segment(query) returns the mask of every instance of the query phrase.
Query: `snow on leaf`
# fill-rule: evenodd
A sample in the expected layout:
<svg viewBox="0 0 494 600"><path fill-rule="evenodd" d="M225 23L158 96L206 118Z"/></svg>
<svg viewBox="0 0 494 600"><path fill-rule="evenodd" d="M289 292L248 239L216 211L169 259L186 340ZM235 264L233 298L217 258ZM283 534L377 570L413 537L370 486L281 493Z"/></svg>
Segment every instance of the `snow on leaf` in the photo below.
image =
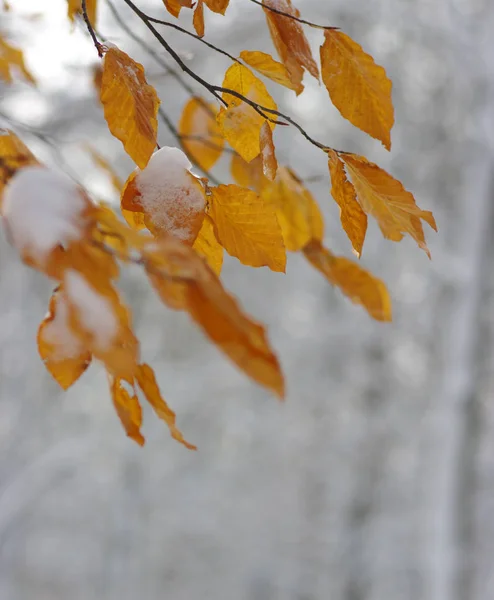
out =
<svg viewBox="0 0 494 600"><path fill-rule="evenodd" d="M224 139L216 122L215 117L217 110L214 104L209 104L200 98L196 97L191 97L185 106L181 116L178 129L181 137L184 149L201 168L207 171L217 162L223 151L224 143Z"/></svg>
<svg viewBox="0 0 494 600"><path fill-rule="evenodd" d="M48 315L44 318L39 327L37 338L38 351L46 368L61 387L66 390L81 376L88 367L91 361L91 353L86 350L80 340L69 326L67 301L62 289L58 287L54 292L50 301Z"/></svg>
<svg viewBox="0 0 494 600"><path fill-rule="evenodd" d="M67 0L68 4L68 17L73 23L77 14L82 14L82 0ZM96 18L97 14L97 0L86 0L86 8L88 17L93 27L97 26Z"/></svg>
<svg viewBox="0 0 494 600"><path fill-rule="evenodd" d="M11 83L13 79L12 74L12 70L15 69L22 74L25 80L33 84L37 83L29 70L26 66L23 52L6 41L0 36L0 79L3 79L6 83Z"/></svg>
<svg viewBox="0 0 494 600"><path fill-rule="evenodd" d="M147 83L142 65L136 62L125 53L113 45L108 49L103 59L103 72L100 98L104 108L104 115L111 133L122 142L126 151L129 155L141 169L146 166L156 146L157 130L157 112L160 103L155 89Z"/></svg>
<svg viewBox="0 0 494 600"><path fill-rule="evenodd" d="M212 221L208 215L206 215L203 222L201 229L193 245L193 249L199 254L204 257L206 261L213 271L219 276L221 272L223 261L223 248L218 242L214 233L214 226Z"/></svg>
<svg viewBox="0 0 494 600"><path fill-rule="evenodd" d="M264 10L272 40L281 60L286 67L297 95L303 90L302 80L305 69L319 80L319 71L312 55L309 43L305 35L301 24L293 19L276 13L266 8ZM300 12L292 6L291 0L263 0L264 5L298 17Z"/></svg>
<svg viewBox="0 0 494 600"><path fill-rule="evenodd" d="M211 189L210 206L209 214L214 224L214 228L217 239L230 255L236 257L245 265L256 267L267 266L274 271L285 272L286 254L283 239L274 208L253 191L234 185L221 185Z"/></svg>
<svg viewBox="0 0 494 600"><path fill-rule="evenodd" d="M146 168L142 170L137 169L131 174L123 188L121 199L121 207L125 210L143 214L146 227L156 236L168 233L189 244L193 243L201 227L205 212L206 203L204 190L199 180L190 171L192 165L180 148L164 147L153 154Z"/></svg>
<svg viewBox="0 0 494 600"><path fill-rule="evenodd" d="M273 59L271 55L260 51L241 51L239 57L252 68L266 77L277 83L294 91L298 94L302 91L303 86L294 84L285 65Z"/></svg>
<svg viewBox="0 0 494 600"><path fill-rule="evenodd" d="M346 258L335 256L318 241L311 241L304 249L304 254L311 264L326 277L331 284L335 285L356 304L362 305L373 318L380 321L391 321L392 317L391 308L391 300L385 284L380 280L374 277L357 263Z"/></svg>
<svg viewBox="0 0 494 600"><path fill-rule="evenodd" d="M276 209L276 213L283 237L285 246L288 251L300 251L311 239L322 240L324 233L323 219L318 206L312 195L290 169L286 167L279 167L275 181L263 186L261 196Z"/></svg>
<svg viewBox="0 0 494 600"><path fill-rule="evenodd" d="M388 151L391 147L390 132L394 122L394 112L391 95L392 84L387 76L384 68L376 64L371 56L365 53L359 44L341 31L331 30L325 30L325 40L320 50L322 78L333 103L340 113L354 125L371 136L381 141Z"/></svg>
<svg viewBox="0 0 494 600"><path fill-rule="evenodd" d="M328 163L332 182L331 194L340 208L340 216L342 227L347 234L352 244L353 249L356 255L360 257L366 233L367 225L367 217L357 200L356 192L354 186L348 181L343 163L340 159L335 151L329 149L328 154L329 159Z"/></svg>
<svg viewBox="0 0 494 600"><path fill-rule="evenodd" d="M266 178L272 181L275 178L278 166L277 160L275 154L275 149L273 141L272 131L267 120L262 126L260 132L260 146L261 152L260 154L262 163L263 173Z"/></svg>
<svg viewBox="0 0 494 600"><path fill-rule="evenodd" d="M405 234L409 234L426 253L430 257L430 253L425 242L421 219L428 223L433 229L437 231L436 223L431 212L421 210L416 204L413 195L404 188L402 184L385 171L362 156L342 153L338 155L345 164L348 173L357 193L357 200L365 213L374 217L378 223L384 237L396 242L400 241Z"/></svg>
<svg viewBox="0 0 494 600"><path fill-rule="evenodd" d="M173 438L181 443L189 449L196 451L197 447L187 442L180 431L176 426L176 415L169 407L162 397L152 368L146 364L140 364L137 368L135 377L146 399L155 411L156 415L168 425L170 432Z"/></svg>
<svg viewBox="0 0 494 600"><path fill-rule="evenodd" d="M132 395L123 387L123 383L128 383L126 380L118 377L113 377L109 376L111 394L113 403L118 416L128 436L143 447L145 440L140 431L142 424L142 410L134 389Z"/></svg>
<svg viewBox="0 0 494 600"><path fill-rule="evenodd" d="M266 119L241 99L224 92L222 97L228 104L228 108L221 107L217 119L222 135L239 154L248 162L260 154L260 145L259 140L260 130ZM267 108L276 110L277 106L264 85L249 69L235 62L226 72L223 83L223 87L237 92L252 101ZM269 121L269 127L274 128L275 124Z"/></svg>
<svg viewBox="0 0 494 600"><path fill-rule="evenodd" d="M196 32L199 37L203 37L205 32L204 17L204 13L203 0L197 0L197 4L194 12L193 19L193 25Z"/></svg>

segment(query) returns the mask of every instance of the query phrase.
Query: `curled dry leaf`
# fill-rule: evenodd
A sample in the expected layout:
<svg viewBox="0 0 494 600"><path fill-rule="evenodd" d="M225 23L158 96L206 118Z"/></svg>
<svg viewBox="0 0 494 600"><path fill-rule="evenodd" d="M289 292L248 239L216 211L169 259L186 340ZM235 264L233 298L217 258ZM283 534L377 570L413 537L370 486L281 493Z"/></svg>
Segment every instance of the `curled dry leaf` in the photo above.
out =
<svg viewBox="0 0 494 600"><path fill-rule="evenodd" d="M91 361L91 353L84 347L79 339L70 327L68 320L68 311L67 300L62 290L59 286L54 292L50 300L48 313L39 326L37 337L38 352L46 368L61 387L65 390L75 383L88 367Z"/></svg>
<svg viewBox="0 0 494 600"><path fill-rule="evenodd" d="M385 147L389 150L391 146L390 132L394 122L394 112L391 94L392 83L387 76L384 68L376 64L371 56L365 53L359 44L341 31L331 30L324 30L325 40L320 50L322 78L333 103L344 118L348 119L352 124L382 142Z"/></svg>
<svg viewBox="0 0 494 600"><path fill-rule="evenodd" d="M221 156L224 148L224 139L218 126L216 120L217 109L215 105L206 103L202 98L196 97L192 97L185 106L181 116L178 129L181 137L183 146L188 155L193 159L196 164L206 171L213 167Z"/></svg>
<svg viewBox="0 0 494 600"><path fill-rule="evenodd" d="M135 441L141 446L144 445L145 440L140 431L142 424L142 410L138 399L134 389L132 389L132 396L122 384L131 385L124 379L115 377L109 376L111 394L113 403L118 416L128 436Z"/></svg>
<svg viewBox="0 0 494 600"><path fill-rule="evenodd" d="M256 267L267 266L274 271L284 272L286 264L286 254L283 239L274 208L253 191L234 185L221 185L211 189L209 214L214 224L214 229L217 239L229 254L237 258L245 265Z"/></svg>
<svg viewBox="0 0 494 600"><path fill-rule="evenodd" d="M413 195L404 188L402 184L385 171L361 156L350 154L340 154L339 156L344 163L357 194L357 200L365 213L375 218L385 238L397 242L401 240L404 234L408 233L426 253L430 257L430 253L425 242L421 219L428 223L433 229L437 231L436 223L431 212L421 210L416 204Z"/></svg>
<svg viewBox="0 0 494 600"><path fill-rule="evenodd" d="M225 14L227 8L229 4L230 0L204 0L204 2L208 7L213 12L221 14Z"/></svg>
<svg viewBox="0 0 494 600"><path fill-rule="evenodd" d="M319 79L319 70L311 52L310 46L300 23L293 19L276 13L266 8L264 10L272 39L281 60L286 67L297 95L301 93L304 88L302 84L304 69L308 71L317 79ZM298 17L300 12L292 6L291 0L263 0L264 5L292 15Z"/></svg>
<svg viewBox="0 0 494 600"><path fill-rule="evenodd" d="M354 186L348 181L343 163L340 159L335 151L329 149L328 154L329 159L328 163L332 182L331 193L333 197L340 209L340 217L342 226L352 244L353 249L356 255L360 258L367 228L367 217L357 200L356 192Z"/></svg>
<svg viewBox="0 0 494 600"><path fill-rule="evenodd" d="M22 75L24 79L30 83L35 84L36 82L34 78L25 63L23 52L0 37L0 79L3 79L6 83L11 83L13 79L12 74L13 69L17 70Z"/></svg>
<svg viewBox="0 0 494 600"><path fill-rule="evenodd" d="M304 249L304 254L311 264L326 277L331 284L335 285L356 304L362 305L373 318L380 321L392 321L391 300L385 284L380 280L374 277L355 262L343 257L336 257L318 241L311 241Z"/></svg>
<svg viewBox="0 0 494 600"><path fill-rule="evenodd" d="M160 103L155 89L147 83L143 66L115 46L111 46L107 51L103 59L103 72L100 96L104 109L104 115L111 133L122 142L126 151L135 162L139 168L144 169L157 145L157 112Z"/></svg>
<svg viewBox="0 0 494 600"><path fill-rule="evenodd" d="M178 17L182 8L193 8L194 0L162 0L165 6L169 13L173 15L174 17Z"/></svg>
<svg viewBox="0 0 494 600"><path fill-rule="evenodd" d="M285 65L273 59L271 55L260 51L242 51L239 56L242 60L255 70L276 83L299 93L301 91L300 86L293 83L290 77L290 74Z"/></svg>
<svg viewBox="0 0 494 600"><path fill-rule="evenodd" d="M275 154L275 148L273 140L272 130L267 121L265 121L262 126L260 132L260 154L262 163L263 173L266 178L272 181L275 178L278 166L277 160Z"/></svg>
<svg viewBox="0 0 494 600"><path fill-rule="evenodd" d="M206 214L201 229L193 245L193 249L206 260L207 263L214 272L219 276L221 272L223 261L223 248L217 240L214 231L214 226L210 217Z"/></svg>
<svg viewBox="0 0 494 600"><path fill-rule="evenodd" d="M203 37L205 30L204 17L204 13L203 0L197 0L196 8L195 9L193 19L193 25L196 32L199 37Z"/></svg>
<svg viewBox="0 0 494 600"><path fill-rule="evenodd" d="M288 251L300 251L313 239L321 241L324 235L324 226L323 219L318 206L314 198L292 171L286 167L279 167L275 181L264 186L261 194L268 204L274 207L282 233L285 246Z"/></svg>
<svg viewBox="0 0 494 600"><path fill-rule="evenodd" d="M247 163L260 154L260 144L259 139L261 127L267 120L245 102L236 97L224 91L223 98L228 104L228 108L221 107L217 119L222 135ZM235 62L226 72L222 87L238 92L250 100L267 108L276 110L277 106L264 85L249 69ZM268 122L271 129L276 125L272 122Z"/></svg>

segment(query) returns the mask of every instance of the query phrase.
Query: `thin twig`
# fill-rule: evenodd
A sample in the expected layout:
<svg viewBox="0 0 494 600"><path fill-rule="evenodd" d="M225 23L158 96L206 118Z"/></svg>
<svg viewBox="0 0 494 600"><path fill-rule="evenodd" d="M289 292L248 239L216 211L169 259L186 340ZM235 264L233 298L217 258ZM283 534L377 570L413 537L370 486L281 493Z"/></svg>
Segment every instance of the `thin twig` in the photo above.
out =
<svg viewBox="0 0 494 600"><path fill-rule="evenodd" d="M98 40L95 32L89 18L87 13L86 0L81 0L81 6L82 14L85 22L89 33L97 50L99 58L102 58L103 56L102 44Z"/></svg>
<svg viewBox="0 0 494 600"><path fill-rule="evenodd" d="M327 26L320 25L306 20L286 12L282 11L271 6L259 0L249 0L252 2L260 6L264 9L288 18L311 27L314 28L326 30L339 30L339 27Z"/></svg>

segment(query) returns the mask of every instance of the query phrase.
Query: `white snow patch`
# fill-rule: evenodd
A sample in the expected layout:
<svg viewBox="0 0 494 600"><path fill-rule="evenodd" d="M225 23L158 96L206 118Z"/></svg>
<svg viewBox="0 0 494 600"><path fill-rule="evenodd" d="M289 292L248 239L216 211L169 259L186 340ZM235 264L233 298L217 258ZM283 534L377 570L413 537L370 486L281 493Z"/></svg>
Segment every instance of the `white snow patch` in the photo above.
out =
<svg viewBox="0 0 494 600"><path fill-rule="evenodd" d="M64 277L66 293L72 305L76 308L79 320L84 329L92 335L97 348L103 351L107 350L113 343L114 339L118 332L119 328L119 324L117 318L109 301L90 286L84 277L77 272L72 270L67 270Z"/></svg>
<svg viewBox="0 0 494 600"><path fill-rule="evenodd" d="M153 154L146 168L138 173L135 180L136 186L141 195L140 201L145 211L151 218L155 226L165 229L180 239L184 240L189 238L191 231L182 225L193 219L195 214L202 212L205 207L205 200L204 195L191 177L196 177L191 171L192 165L186 156L180 149L173 147L164 147Z"/></svg>
<svg viewBox="0 0 494 600"><path fill-rule="evenodd" d="M20 252L27 251L41 261L45 260L51 251L59 245L65 246L81 237L83 224L82 213L87 206L87 201L77 184L64 174L41 166L31 166L20 170L12 177L5 189L2 210L2 215L6 219L10 235L14 245Z"/></svg>
<svg viewBox="0 0 494 600"><path fill-rule="evenodd" d="M70 328L68 320L68 311L67 300L63 294L57 293L55 301L55 314L53 320L47 323L43 331L43 338L45 342L53 346L53 352L49 357L55 361L60 361L77 357L84 353L84 347L80 341Z"/></svg>

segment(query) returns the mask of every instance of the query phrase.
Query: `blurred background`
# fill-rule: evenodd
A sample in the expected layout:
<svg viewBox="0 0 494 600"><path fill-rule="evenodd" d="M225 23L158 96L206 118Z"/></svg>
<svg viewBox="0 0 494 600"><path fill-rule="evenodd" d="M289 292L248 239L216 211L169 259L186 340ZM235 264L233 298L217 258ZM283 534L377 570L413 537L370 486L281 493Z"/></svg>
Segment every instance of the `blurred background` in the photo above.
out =
<svg viewBox="0 0 494 600"><path fill-rule="evenodd" d="M332 106L324 87L306 75L302 97L268 83L281 109L291 113L311 134L333 146L363 154L402 180L422 208L433 210L440 232L426 231L432 262L407 238L397 245L383 239L374 223L370 224L361 263L388 284L394 303L394 323L379 324L335 290L298 255L290 255L286 276L244 266L227 258L222 279L251 315L266 323L287 377L288 398L282 405L238 372L183 315L164 309L137 270L126 274L121 285L133 310L144 359L155 367L164 396L176 411L182 432L200 448L194 454L173 441L164 425L145 409L144 449L127 439L113 410L104 373L95 364L71 390L63 394L38 359L35 342L37 326L46 312L52 284L23 265L0 233L0 599L203 600L487 600L494 597L494 182L494 4L489 0L298 0L297 5L307 20L339 26L383 64L392 80L396 116L391 154L346 122ZM101 199L117 202L106 175L95 166L81 144L89 141L126 178L133 165L107 130L91 77L98 58L82 27L68 24L65 0L50 0L42 9L33 0L13 0L11 12L0 12L0 32L23 49L39 86L0 87L0 126L11 126L42 160L65 170ZM340 227L337 206L330 197L326 158L291 128L278 128L275 139L279 163L288 163L307 180L327 220L326 244L336 253L351 256L350 245ZM207 13L206 39L236 54L244 49L274 52L261 8L246 0L232 0L225 17ZM149 81L157 87L166 113L177 122L188 95L123 32L101 0L99 31L146 65ZM194 70L219 84L229 62L192 39L165 29L166 38ZM168 60L121 0L114 0L124 22ZM159 0L137 2L155 16L169 17ZM228 160L215 167L215 175L229 183ZM306 30L317 56L322 32ZM177 145L161 124L159 143Z"/></svg>

